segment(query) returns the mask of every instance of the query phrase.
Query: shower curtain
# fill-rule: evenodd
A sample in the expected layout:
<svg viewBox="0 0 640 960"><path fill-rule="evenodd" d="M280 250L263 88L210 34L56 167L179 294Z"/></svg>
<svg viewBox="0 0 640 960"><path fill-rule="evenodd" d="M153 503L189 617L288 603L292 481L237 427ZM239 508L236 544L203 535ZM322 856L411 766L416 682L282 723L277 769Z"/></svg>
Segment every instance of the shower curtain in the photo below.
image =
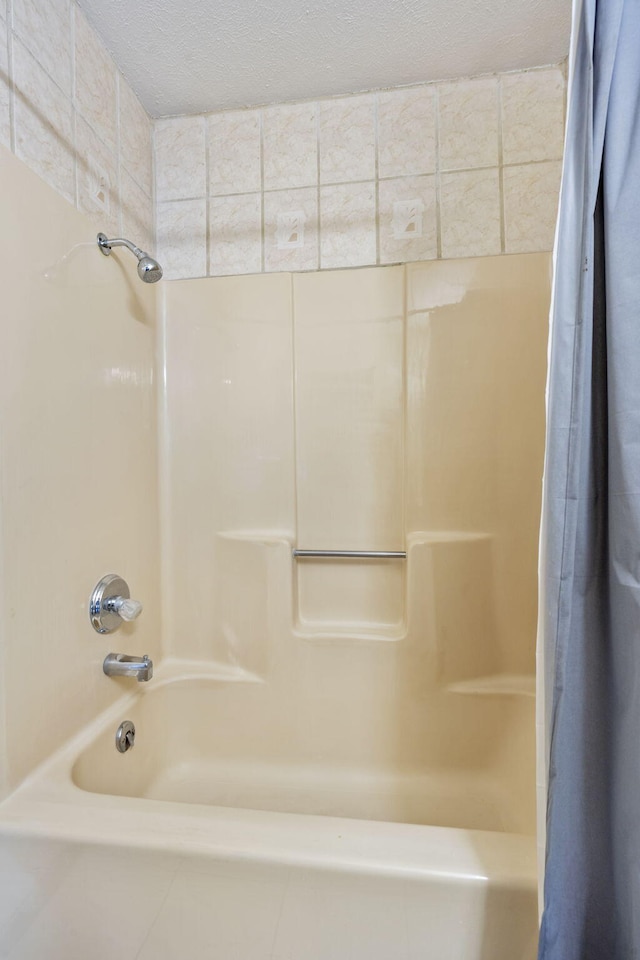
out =
<svg viewBox="0 0 640 960"><path fill-rule="evenodd" d="M541 562L541 644L545 701L547 796L547 847L539 960L632 960L640 957L640 0L585 0L574 4L567 139L555 256Z"/></svg>

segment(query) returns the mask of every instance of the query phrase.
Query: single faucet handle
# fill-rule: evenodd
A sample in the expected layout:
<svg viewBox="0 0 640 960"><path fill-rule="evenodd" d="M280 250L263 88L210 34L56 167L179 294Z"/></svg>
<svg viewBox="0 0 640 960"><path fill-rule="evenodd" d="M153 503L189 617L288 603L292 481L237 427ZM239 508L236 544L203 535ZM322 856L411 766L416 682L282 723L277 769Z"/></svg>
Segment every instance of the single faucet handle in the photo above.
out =
<svg viewBox="0 0 640 960"><path fill-rule="evenodd" d="M114 632L126 621L133 621L142 613L143 604L130 598L130 591L127 583L119 576L115 574L109 574L101 579L92 592L89 604L89 610L91 622L95 630L102 635Z"/></svg>
<svg viewBox="0 0 640 960"><path fill-rule="evenodd" d="M116 597L112 602L111 609L119 615L122 620L129 622L138 618L142 612L143 608L143 604L136 600L123 597Z"/></svg>

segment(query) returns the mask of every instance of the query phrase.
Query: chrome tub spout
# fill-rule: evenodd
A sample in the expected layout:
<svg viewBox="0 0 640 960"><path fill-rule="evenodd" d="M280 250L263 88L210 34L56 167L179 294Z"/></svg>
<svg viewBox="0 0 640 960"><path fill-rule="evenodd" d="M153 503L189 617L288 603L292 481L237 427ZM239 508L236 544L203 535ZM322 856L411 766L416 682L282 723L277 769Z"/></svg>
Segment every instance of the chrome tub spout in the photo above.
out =
<svg viewBox="0 0 640 960"><path fill-rule="evenodd" d="M153 675L153 664L147 655L140 657L114 653L109 653L105 659L103 665L103 671L107 676L116 677L134 677L140 682L149 681Z"/></svg>

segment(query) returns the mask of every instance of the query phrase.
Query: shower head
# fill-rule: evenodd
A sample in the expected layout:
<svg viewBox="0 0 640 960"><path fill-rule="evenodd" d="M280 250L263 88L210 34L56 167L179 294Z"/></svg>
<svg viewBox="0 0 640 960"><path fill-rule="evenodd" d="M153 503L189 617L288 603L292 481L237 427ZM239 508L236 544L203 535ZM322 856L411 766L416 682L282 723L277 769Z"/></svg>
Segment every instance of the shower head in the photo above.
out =
<svg viewBox="0 0 640 960"><path fill-rule="evenodd" d="M161 279L163 275L163 270L159 263L147 254L144 254L139 260L137 270L139 276L144 283L154 283Z"/></svg>
<svg viewBox="0 0 640 960"><path fill-rule="evenodd" d="M97 242L102 253L106 256L110 255L112 248L116 246L123 246L127 248L137 257L138 261L137 271L141 280L146 283L154 283L161 279L163 272L162 268L158 262L147 253L136 246L131 242L123 238L109 239L102 233L97 234Z"/></svg>

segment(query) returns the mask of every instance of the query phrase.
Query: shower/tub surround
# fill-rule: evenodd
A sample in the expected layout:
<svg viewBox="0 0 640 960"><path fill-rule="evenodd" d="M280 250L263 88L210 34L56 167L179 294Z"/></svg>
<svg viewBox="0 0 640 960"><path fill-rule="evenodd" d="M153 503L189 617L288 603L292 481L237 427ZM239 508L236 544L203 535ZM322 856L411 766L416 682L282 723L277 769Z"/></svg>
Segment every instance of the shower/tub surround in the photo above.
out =
<svg viewBox="0 0 640 960"><path fill-rule="evenodd" d="M75 1L0 2L0 142L2 304L0 347L0 954L18 960L99 952L111 960L224 954L225 960L533 960L537 933L534 822L533 639L549 262L563 149L564 63L512 72L486 48L472 70L507 71L440 81L414 61L418 85L330 97L328 87L301 88L299 71L281 71L291 95L318 99L260 105L264 91L227 111L217 93L192 116L193 100L151 120ZM91 629L90 608L94 584L117 569L144 606L144 616L122 626L115 643ZM121 577L93 615L138 612ZM562 56L562 44L524 62ZM44 877L60 853L60 873Z"/></svg>
<svg viewBox="0 0 640 960"><path fill-rule="evenodd" d="M138 684L58 752L3 804L2 829L88 839L116 833L120 843L194 851L201 855L421 879L460 911L472 940L451 940L460 956L479 957L487 923L501 933L489 943L528 958L536 933L533 650L535 627L535 565L541 457L549 256L538 254L295 275L239 277L173 283L162 290L164 387L161 461L163 533L163 658L150 684ZM295 557L294 550L394 551L394 558ZM114 735L135 728L134 748L115 750ZM446 941L451 922L432 928Z"/></svg>
<svg viewBox="0 0 640 960"><path fill-rule="evenodd" d="M2 378L1 660L4 693L0 833L61 839L126 847L192 855L199 871L237 871L248 883L259 868L337 888L362 937L367 896L383 904L401 960L529 960L536 936L533 641L549 258L561 145L563 72L556 67L341 98L157 121L158 256L173 283L145 286L127 250L102 258L95 232L130 236L151 252L149 122L76 10L69 143L40 82L30 91L21 43L29 44L19 15L9 26L13 148L22 156L32 118L22 102L28 92L39 117L47 118L46 153L24 157L60 194L74 196L90 222L0 148L0 170L9 197L0 231L7 322L2 331L8 376ZM116 673L129 670L90 627L88 602L97 579L120 570L146 610L119 633L117 649L148 652L154 663L134 657L133 676L104 676L105 655ZM134 252L144 281L158 280L157 264L129 241L105 242ZM102 77L103 114L89 114L94 77ZM57 223L60 259L54 258L43 220ZM105 147L111 127L120 130L116 153ZM348 948L338 937L338 947L317 955L332 960ZM412 950L401 945L417 916ZM197 277L252 270L257 276ZM137 204L132 176L145 186Z"/></svg>
<svg viewBox="0 0 640 960"><path fill-rule="evenodd" d="M540 254L325 272L141 284L128 255L117 265L102 258L87 223L7 156L5 175L15 178L23 228L2 233L5 262L12 268L10 315L27 319L5 329L6 352L47 386L47 407L14 401L33 380L5 381L3 449L31 483L16 488L17 473L3 474L13 509L1 533L14 561L4 579L5 664L8 796L0 808L0 832L191 853L204 865L242 860L248 878L258 861L293 870L365 873L372 888L414 897L426 919L417 942L422 955L438 960L445 948L457 959L531 955L536 934L533 681L536 527L540 475L549 256ZM103 676L102 663L111 646L90 626L89 597L99 575L120 569L146 609L128 630L127 649L148 651L156 668L149 684ZM32 528L42 549L73 556L73 567L55 566L55 598L67 597L63 618L51 618L54 605L31 606ZM161 550L154 541L153 301L161 293ZM28 230L24 192L33 208L59 223L71 255L52 267L48 236ZM81 351L73 393L50 361L54 348L69 348L62 331ZM406 559L300 558L294 549L406 552ZM112 522L97 536L90 519L97 489L111 506ZM95 435L96 418L121 437L118 455L104 459L104 430ZM70 460L42 455L64 438ZM56 502L29 494L43 482ZM42 701L44 724L28 705ZM162 556L162 590L158 590L157 557ZM116 750L117 732L130 749ZM53 637L42 652L39 635Z"/></svg>

